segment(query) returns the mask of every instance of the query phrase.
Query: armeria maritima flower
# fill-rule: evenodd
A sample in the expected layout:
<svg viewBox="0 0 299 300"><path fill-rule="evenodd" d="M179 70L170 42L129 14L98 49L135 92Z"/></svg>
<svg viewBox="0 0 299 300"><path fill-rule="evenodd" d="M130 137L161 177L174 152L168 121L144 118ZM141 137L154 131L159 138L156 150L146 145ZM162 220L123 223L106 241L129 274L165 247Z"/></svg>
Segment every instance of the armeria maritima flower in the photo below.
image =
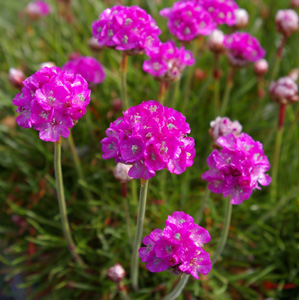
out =
<svg viewBox="0 0 299 300"><path fill-rule="evenodd" d="M47 2L39 0L35 1L33 1L29 3L26 7L26 12L31 19L39 19L39 18L47 15L51 12L51 8L49 4Z"/></svg>
<svg viewBox="0 0 299 300"><path fill-rule="evenodd" d="M265 55L265 50L261 46L258 40L247 33L243 32L236 32L226 36L224 40L224 44L227 50L227 56L230 64L234 67L243 67L264 57Z"/></svg>
<svg viewBox="0 0 299 300"><path fill-rule="evenodd" d="M165 221L166 226L163 230L159 229L152 231L150 235L144 237L143 244L147 247L142 247L138 250L142 261L147 263L146 268L152 272L161 272L167 270L176 275L185 273L186 274L191 274L194 278L199 279L198 273L203 274L208 274L212 268L209 253L203 250L204 244L210 241L210 236L208 231L196 224L191 216L183 212L176 211Z"/></svg>
<svg viewBox="0 0 299 300"><path fill-rule="evenodd" d="M103 67L95 58L91 57L88 57L80 56L76 58L69 61L62 67L64 71L70 72L75 74L79 74L88 82L93 84L97 84L102 82L105 78L105 75Z"/></svg>
<svg viewBox="0 0 299 300"><path fill-rule="evenodd" d="M99 20L94 21L92 25L92 31L93 35L97 40L101 46L105 46L119 50L124 51L128 54L135 54L142 53L147 46L157 39L157 37L161 32L153 18L143 9L137 6L132 6L130 7L118 5L104 10L99 16Z"/></svg>
<svg viewBox="0 0 299 300"><path fill-rule="evenodd" d="M296 11L292 9L287 9L285 10L279 10L276 15L275 20L277 31L281 33L285 36L288 37L297 31L298 31L299 27L299 19L298 15Z"/></svg>
<svg viewBox="0 0 299 300"><path fill-rule="evenodd" d="M168 27L171 33L176 36L180 40L185 41L189 41L194 39L199 35L209 35L212 31L216 29L216 24L212 18L210 14L201 4L191 0L189 1L180 1L174 3L173 7L164 9L160 11L160 14L168 19Z"/></svg>
<svg viewBox="0 0 299 300"><path fill-rule="evenodd" d="M45 141L57 142L60 136L67 138L70 133L69 128L73 127L77 120L83 116L86 111L86 107L89 103L90 99L90 91L87 83L81 75L66 72L57 67L48 68L47 66L43 68L22 82L24 86L21 93L17 94L12 103L18 107L16 111L20 113L16 120L19 125L24 128L33 128L39 131L39 138Z"/></svg>
<svg viewBox="0 0 299 300"><path fill-rule="evenodd" d="M128 175L136 179L141 178L146 180L154 176L156 171L166 168L172 173L179 174L183 173L187 167L192 166L195 155L194 139L186 136L190 131L189 124L185 122L185 117L174 109L165 107L155 100L149 100L130 108L123 113L124 116L114 121L106 131L106 137L101 141L103 154L103 159L115 158L115 161L133 165L129 171Z"/></svg>
<svg viewBox="0 0 299 300"><path fill-rule="evenodd" d="M186 66L194 65L195 61L193 55L191 51L187 50L183 47L177 48L173 41L169 41L165 43L158 42L157 45L150 47L146 49L146 53L150 59L144 62L143 66L143 70L149 73L158 79L164 81L176 81L180 79L182 73Z"/></svg>
<svg viewBox="0 0 299 300"><path fill-rule="evenodd" d="M231 134L218 138L217 143L223 148L220 150L213 150L207 159L207 163L210 169L202 175L202 179L207 180L209 184L208 188L215 193L222 193L224 197L230 196L231 204L241 204L244 200L248 200L254 189L260 189L259 185L266 186L270 184L271 180L270 176L264 173L270 169L270 164L267 157L264 153L262 144L253 140L249 135L243 133L238 137L236 137L232 134Z"/></svg>

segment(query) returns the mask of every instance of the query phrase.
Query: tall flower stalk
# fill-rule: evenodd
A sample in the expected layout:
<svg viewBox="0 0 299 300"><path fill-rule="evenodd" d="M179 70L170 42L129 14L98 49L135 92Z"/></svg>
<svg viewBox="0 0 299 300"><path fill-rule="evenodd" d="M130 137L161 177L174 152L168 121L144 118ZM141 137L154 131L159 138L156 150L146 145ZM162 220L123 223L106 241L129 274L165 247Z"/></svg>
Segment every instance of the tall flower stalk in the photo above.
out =
<svg viewBox="0 0 299 300"><path fill-rule="evenodd" d="M234 67L230 67L230 68L227 79L225 92L224 95L222 102L220 114L222 116L226 114L227 109L230 96L232 88L233 88L233 83L234 71Z"/></svg>
<svg viewBox="0 0 299 300"><path fill-rule="evenodd" d="M126 78L127 72L127 62L128 58L125 52L122 52L122 58L119 69L121 78L121 97L123 109L126 110L129 108L129 103L127 95L127 82Z"/></svg>

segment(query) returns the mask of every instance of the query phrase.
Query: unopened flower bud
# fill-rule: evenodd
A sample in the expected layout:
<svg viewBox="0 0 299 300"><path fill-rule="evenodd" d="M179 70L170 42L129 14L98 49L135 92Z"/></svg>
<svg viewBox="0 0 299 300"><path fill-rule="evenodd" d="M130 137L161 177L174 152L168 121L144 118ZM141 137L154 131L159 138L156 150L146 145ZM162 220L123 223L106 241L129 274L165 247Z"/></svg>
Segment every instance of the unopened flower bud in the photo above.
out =
<svg viewBox="0 0 299 300"><path fill-rule="evenodd" d="M292 0L291 3L291 7L295 8L299 8L299 0Z"/></svg>
<svg viewBox="0 0 299 300"><path fill-rule="evenodd" d="M39 65L39 69L41 69L45 67L46 67L50 68L55 66L57 65L53 62L44 62Z"/></svg>
<svg viewBox="0 0 299 300"><path fill-rule="evenodd" d="M226 136L228 134L232 133L236 137L240 136L240 135L242 131L242 125L237 121L232 121L228 118L226 117L217 117L214 121L210 122L211 129L210 127L209 132L209 133L213 141L213 147L219 147L219 144L217 143L217 139L222 136Z"/></svg>
<svg viewBox="0 0 299 300"><path fill-rule="evenodd" d="M121 264L117 263L115 265L108 269L107 275L110 280L114 282L118 282L122 281L126 274L124 269Z"/></svg>
<svg viewBox="0 0 299 300"><path fill-rule="evenodd" d="M134 179L128 175L129 170L131 169L132 165L128 165L121 163L117 163L113 171L113 173L116 179L120 181L122 183L126 183L132 180Z"/></svg>
<svg viewBox="0 0 299 300"><path fill-rule="evenodd" d="M293 79L294 82L297 82L299 78L299 68L295 68L297 69L292 69L289 74L288 76Z"/></svg>
<svg viewBox="0 0 299 300"><path fill-rule="evenodd" d="M280 78L278 81L271 83L269 93L270 91L270 96L273 101L278 102L282 104L292 103L297 101L299 100L298 95L298 87L297 85L291 77L288 76Z"/></svg>
<svg viewBox="0 0 299 300"><path fill-rule="evenodd" d="M224 33L220 30L214 30L208 38L208 41L207 41L210 51L217 53L221 53L225 51L225 47L223 43L224 39Z"/></svg>
<svg viewBox="0 0 299 300"><path fill-rule="evenodd" d="M11 68L10 67L8 78L9 76L9 81L11 84L13 86L17 88L22 88L23 86L23 82L25 78L23 71L19 69Z"/></svg>
<svg viewBox="0 0 299 300"><path fill-rule="evenodd" d="M249 15L247 11L244 9L240 8L235 11L236 22L235 27L238 29L244 28L248 26L249 19Z"/></svg>
<svg viewBox="0 0 299 300"><path fill-rule="evenodd" d="M26 12L30 19L35 20L40 18L49 14L51 9L50 10L50 5L46 2L38 0L36 1L30 2L26 7Z"/></svg>
<svg viewBox="0 0 299 300"><path fill-rule="evenodd" d="M285 9L287 10L280 10L277 12L275 20L276 24L277 31L281 33L285 36L288 37L299 29L299 20L298 15L294 10L290 9Z"/></svg>
<svg viewBox="0 0 299 300"><path fill-rule="evenodd" d="M100 51L103 49L103 45L102 47L98 42L97 39L96 39L93 37L91 37L88 42L88 45L91 50L96 51Z"/></svg>
<svg viewBox="0 0 299 300"><path fill-rule="evenodd" d="M254 70L257 76L262 76L266 74L268 70L268 63L265 59L261 59L256 62L255 62L254 66Z"/></svg>

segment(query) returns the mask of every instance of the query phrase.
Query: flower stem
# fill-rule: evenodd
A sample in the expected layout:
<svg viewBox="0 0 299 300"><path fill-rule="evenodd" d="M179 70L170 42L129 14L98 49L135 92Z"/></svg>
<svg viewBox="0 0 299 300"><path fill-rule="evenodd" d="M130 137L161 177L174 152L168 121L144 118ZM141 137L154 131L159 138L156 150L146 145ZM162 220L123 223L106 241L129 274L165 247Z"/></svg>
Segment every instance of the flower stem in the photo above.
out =
<svg viewBox="0 0 299 300"><path fill-rule="evenodd" d="M214 58L214 69L213 73L214 81L214 105L215 117L217 117L218 116L219 104L220 84L220 79L219 60L219 54L217 53L215 53Z"/></svg>
<svg viewBox="0 0 299 300"><path fill-rule="evenodd" d="M182 292L187 283L190 276L191 275L183 274L181 277L181 279L174 289L167 295L162 299L165 300L173 300L177 298Z"/></svg>
<svg viewBox="0 0 299 300"><path fill-rule="evenodd" d="M138 265L139 267L139 256L138 251L140 247L142 238L144 220L145 216L145 213L147 197L148 184L148 180L145 180L141 179L141 183L139 199L139 203L137 220L136 231L134 240L133 245L133 251L131 259L131 283L134 290L137 291L138 289L138 276L139 270Z"/></svg>
<svg viewBox="0 0 299 300"><path fill-rule="evenodd" d="M121 98L122 102L123 110L127 110L129 108L129 104L127 96L127 87L126 83L127 67L127 56L125 52L123 50L122 55L122 60L120 66L121 83Z"/></svg>
<svg viewBox="0 0 299 300"><path fill-rule="evenodd" d="M127 233L129 241L130 246L132 246L132 241L131 228L130 219L129 208L127 198L127 185L126 183L122 183L122 188L121 192L123 199L124 204L125 222L126 220Z"/></svg>
<svg viewBox="0 0 299 300"><path fill-rule="evenodd" d="M279 160L281 147L283 134L284 126L285 113L286 109L286 104L281 103L279 109L278 128L276 136L276 139L274 153L274 158L272 166L272 173L271 194L271 198L272 202L275 202L277 194L277 179Z"/></svg>
<svg viewBox="0 0 299 300"><path fill-rule="evenodd" d="M76 251L76 247L72 238L69 224L67 214L64 192L62 173L61 164L61 138L59 141L55 143L54 154L54 162L55 176L56 182L57 196L58 200L62 227L64 235L70 252L73 258L77 264L81 267L86 267L82 259Z"/></svg>
<svg viewBox="0 0 299 300"><path fill-rule="evenodd" d="M232 212L232 205L229 197L227 197L226 202L224 220L224 222L222 230L220 239L218 243L216 251L211 260L211 264L214 265L216 261L222 253L226 243L228 235Z"/></svg>
<svg viewBox="0 0 299 300"><path fill-rule="evenodd" d="M279 47L277 51L276 57L274 65L270 79L270 83L271 82L275 79L277 75L279 70L280 64L282 57L283 50L286 42L286 36L283 36Z"/></svg>
<svg viewBox="0 0 299 300"><path fill-rule="evenodd" d="M180 80L177 81L173 83L172 84L173 91L172 96L171 107L174 109L176 109L178 97L179 97Z"/></svg>
<svg viewBox="0 0 299 300"><path fill-rule="evenodd" d="M71 150L77 173L77 175L82 182L85 182L83 171L81 165L80 159L76 150L73 138L71 131L70 134L68 138L69 145ZM82 191L86 200L92 200L93 198L92 194L91 193L88 189L82 187Z"/></svg>
<svg viewBox="0 0 299 300"><path fill-rule="evenodd" d="M225 92L222 104L220 115L223 116L225 115L227 109L228 103L230 97L230 93L233 86L233 83L234 69L232 66L229 71Z"/></svg>
<svg viewBox="0 0 299 300"><path fill-rule="evenodd" d="M164 105L165 99L165 95L167 91L168 87L168 82L162 81L160 81L160 85L159 89L158 100L162 105Z"/></svg>

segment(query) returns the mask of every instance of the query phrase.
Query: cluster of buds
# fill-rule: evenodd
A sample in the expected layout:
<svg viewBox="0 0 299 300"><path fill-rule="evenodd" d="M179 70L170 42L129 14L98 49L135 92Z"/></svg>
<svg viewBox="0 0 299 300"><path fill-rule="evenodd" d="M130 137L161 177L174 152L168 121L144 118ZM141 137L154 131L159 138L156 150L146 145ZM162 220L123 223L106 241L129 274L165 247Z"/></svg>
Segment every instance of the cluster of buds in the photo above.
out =
<svg viewBox="0 0 299 300"><path fill-rule="evenodd" d="M288 37L297 31L298 31L299 27L299 20L298 15L294 10L290 9L285 9L287 10L280 10L277 12L275 20L276 24L277 31L284 35L286 37Z"/></svg>
<svg viewBox="0 0 299 300"><path fill-rule="evenodd" d="M165 222L166 226L164 230L156 229L149 235L144 237L143 244L147 247L140 247L139 252L142 262L146 262L146 268L152 272L161 272L167 270L171 272L175 275L184 274L191 274L194 278L199 279L198 273L206 275L210 272L212 266L209 254L203 249L205 243L210 242L210 236L208 231L196 224L191 216L183 212L175 211Z"/></svg>
<svg viewBox="0 0 299 300"><path fill-rule="evenodd" d="M86 107L89 103L90 99L90 91L87 83L81 75L68 73L57 67L49 68L45 67L28 78L23 83L22 93L17 94L13 101L14 105L18 106L16 111L20 113L16 120L18 125L24 128L33 128L39 131L39 138L45 141L57 142L61 136L67 138L70 133L69 128L73 127L77 120L83 116L86 111Z"/></svg>

